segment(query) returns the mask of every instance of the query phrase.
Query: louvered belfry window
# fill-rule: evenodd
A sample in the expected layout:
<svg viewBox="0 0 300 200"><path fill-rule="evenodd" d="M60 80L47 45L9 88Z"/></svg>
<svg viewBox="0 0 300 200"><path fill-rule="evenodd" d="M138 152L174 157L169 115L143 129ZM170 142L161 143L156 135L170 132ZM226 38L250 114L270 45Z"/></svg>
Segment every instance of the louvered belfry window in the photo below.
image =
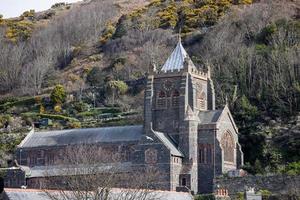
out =
<svg viewBox="0 0 300 200"><path fill-rule="evenodd" d="M229 162L234 163L234 156L235 144L234 139L230 131L225 131L222 137L221 142L222 147L224 154L223 153L225 162Z"/></svg>
<svg viewBox="0 0 300 200"><path fill-rule="evenodd" d="M205 105L206 97L205 93L203 91L201 92L197 92L197 107L202 110L206 109L205 108Z"/></svg>
<svg viewBox="0 0 300 200"><path fill-rule="evenodd" d="M157 99L156 104L157 108L165 108L166 106L166 93L163 91L159 91L157 95Z"/></svg>
<svg viewBox="0 0 300 200"><path fill-rule="evenodd" d="M176 90L174 90L172 94L172 107L178 107L179 105L179 99L180 93Z"/></svg>

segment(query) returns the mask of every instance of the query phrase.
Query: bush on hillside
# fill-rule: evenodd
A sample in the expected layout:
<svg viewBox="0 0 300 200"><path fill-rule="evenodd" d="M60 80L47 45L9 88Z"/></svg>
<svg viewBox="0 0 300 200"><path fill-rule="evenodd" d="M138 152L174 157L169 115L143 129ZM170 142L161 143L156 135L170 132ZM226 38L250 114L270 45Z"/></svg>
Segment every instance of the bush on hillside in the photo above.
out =
<svg viewBox="0 0 300 200"><path fill-rule="evenodd" d="M54 89L52 91L50 97L53 103L56 104L60 104L60 105L65 101L66 97L66 93L64 87L62 85L58 84L59 85L56 85Z"/></svg>
<svg viewBox="0 0 300 200"><path fill-rule="evenodd" d="M87 75L86 80L89 85L94 86L99 86L104 83L104 77L103 77L104 75L102 71L101 71L99 67L93 67L92 70L91 69Z"/></svg>

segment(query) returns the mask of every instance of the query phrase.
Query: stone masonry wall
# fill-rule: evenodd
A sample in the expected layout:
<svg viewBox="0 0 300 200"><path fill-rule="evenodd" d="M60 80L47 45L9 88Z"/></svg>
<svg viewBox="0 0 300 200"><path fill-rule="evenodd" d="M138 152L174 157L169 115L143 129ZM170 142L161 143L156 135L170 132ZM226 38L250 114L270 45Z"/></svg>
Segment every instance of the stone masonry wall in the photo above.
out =
<svg viewBox="0 0 300 200"><path fill-rule="evenodd" d="M272 194L281 195L290 194L288 195L295 194L300 197L300 176L276 175L272 176L248 176L244 177L224 178L217 178L214 180L215 182L214 186L216 191L218 187L223 189L227 189L229 193L230 196L232 196L239 192L243 192L245 191L245 187L250 187L255 188L255 191L263 190L267 190L271 192Z"/></svg>

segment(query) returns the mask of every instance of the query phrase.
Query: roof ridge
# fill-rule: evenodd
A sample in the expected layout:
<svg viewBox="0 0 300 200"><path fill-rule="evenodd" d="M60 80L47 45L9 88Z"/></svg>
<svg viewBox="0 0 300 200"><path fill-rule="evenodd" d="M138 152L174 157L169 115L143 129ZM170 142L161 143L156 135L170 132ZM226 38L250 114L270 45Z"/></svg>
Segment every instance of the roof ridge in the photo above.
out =
<svg viewBox="0 0 300 200"><path fill-rule="evenodd" d="M24 139L23 139L19 145L16 146L19 148L21 148L28 140L35 132L34 127L33 127Z"/></svg>
<svg viewBox="0 0 300 200"><path fill-rule="evenodd" d="M95 129L93 130L98 129L113 128L128 127L141 127L144 125L140 124L138 125L133 125L117 126L113 126L97 127L81 128L64 129L50 130L35 131L35 133L40 133L59 132L69 131L78 130L76 131L81 130L90 130Z"/></svg>
<svg viewBox="0 0 300 200"><path fill-rule="evenodd" d="M165 135L165 133L157 131L152 130L153 132L164 145L169 149L171 154L176 156L180 156L183 157L184 155L176 146L169 137ZM163 139L166 138L168 141L168 142ZM171 147L169 146L172 145ZM162 138L163 136L164 138ZM168 143L169 142L169 145ZM173 148L175 149L172 149Z"/></svg>

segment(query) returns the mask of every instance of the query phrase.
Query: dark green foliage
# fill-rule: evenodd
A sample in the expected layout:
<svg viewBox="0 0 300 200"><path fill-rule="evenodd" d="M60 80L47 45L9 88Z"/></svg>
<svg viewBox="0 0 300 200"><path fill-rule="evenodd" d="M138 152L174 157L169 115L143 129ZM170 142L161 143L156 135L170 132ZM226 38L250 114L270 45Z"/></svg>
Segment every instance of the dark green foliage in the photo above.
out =
<svg viewBox="0 0 300 200"><path fill-rule="evenodd" d="M88 74L86 78L87 83L92 86L99 86L103 84L104 80L103 73L100 69L99 67L93 67L91 71Z"/></svg>
<svg viewBox="0 0 300 200"><path fill-rule="evenodd" d="M296 162L289 163L285 168L284 168L282 172L289 175L300 175L300 161Z"/></svg>
<svg viewBox="0 0 300 200"><path fill-rule="evenodd" d="M85 112L78 113L77 116L80 117L87 117L92 116L96 117L102 114L110 113L111 114L116 114L121 112L122 111L118 108L110 108L106 107L104 108L95 108Z"/></svg>
<svg viewBox="0 0 300 200"><path fill-rule="evenodd" d="M90 110L89 109L89 105L88 104L81 101L80 102L76 102L73 104L74 108L77 112L82 112Z"/></svg>
<svg viewBox="0 0 300 200"><path fill-rule="evenodd" d="M126 24L125 19L126 21L126 15L123 15L119 20L116 26L116 29L113 35L112 39L120 38L127 34L126 26L125 22Z"/></svg>
<svg viewBox="0 0 300 200"><path fill-rule="evenodd" d="M12 99L5 102L7 103L1 104L0 105L0 109L1 111L5 111L14 106L24 106L22 107L30 106L35 104L35 100L34 97L26 97L24 98L16 99Z"/></svg>
<svg viewBox="0 0 300 200"><path fill-rule="evenodd" d="M61 7L66 6L66 3L62 2L60 3L56 3L50 7L53 8L53 9Z"/></svg>
<svg viewBox="0 0 300 200"><path fill-rule="evenodd" d="M215 200L215 198L214 194L206 194L204 195L196 195L194 199L197 200Z"/></svg>
<svg viewBox="0 0 300 200"><path fill-rule="evenodd" d="M276 24L271 24L262 29L260 33L257 36L257 42L260 43L269 44L270 40L271 40L273 35L274 35L276 31L277 33L277 28Z"/></svg>
<svg viewBox="0 0 300 200"><path fill-rule="evenodd" d="M54 89L52 91L50 97L53 103L56 104L61 104L65 101L66 95L66 93L64 87L61 85L56 85Z"/></svg>
<svg viewBox="0 0 300 200"><path fill-rule="evenodd" d="M8 103L11 102L9 103L17 101L19 99L17 97L9 96L11 97L2 98L0 101L0 105L3 104Z"/></svg>
<svg viewBox="0 0 300 200"><path fill-rule="evenodd" d="M246 126L254 122L258 119L259 113L257 106L251 105L249 101L245 95L244 95L236 101L234 106L234 110L237 111L234 113L237 119L241 125Z"/></svg>
<svg viewBox="0 0 300 200"><path fill-rule="evenodd" d="M70 122L75 121L79 121L75 118L74 118L62 115L48 114L37 114L39 117L53 119L53 120L57 120L70 121Z"/></svg>

